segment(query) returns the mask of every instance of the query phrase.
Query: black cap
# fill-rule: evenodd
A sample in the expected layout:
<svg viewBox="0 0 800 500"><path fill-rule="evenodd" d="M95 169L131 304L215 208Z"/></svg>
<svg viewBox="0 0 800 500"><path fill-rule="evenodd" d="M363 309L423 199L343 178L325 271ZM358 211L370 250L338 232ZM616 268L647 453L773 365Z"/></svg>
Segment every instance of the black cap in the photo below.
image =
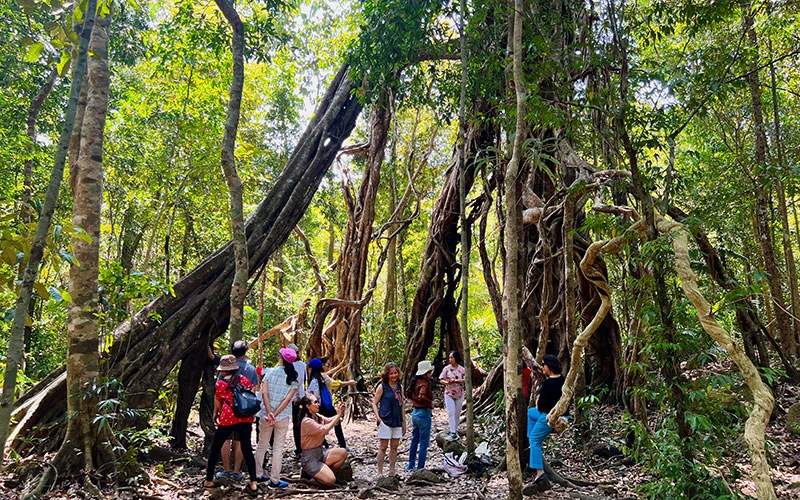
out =
<svg viewBox="0 0 800 500"><path fill-rule="evenodd" d="M244 356L248 349L248 345L245 341L241 340L236 340L232 345L231 349L231 353L238 358L238 357Z"/></svg>

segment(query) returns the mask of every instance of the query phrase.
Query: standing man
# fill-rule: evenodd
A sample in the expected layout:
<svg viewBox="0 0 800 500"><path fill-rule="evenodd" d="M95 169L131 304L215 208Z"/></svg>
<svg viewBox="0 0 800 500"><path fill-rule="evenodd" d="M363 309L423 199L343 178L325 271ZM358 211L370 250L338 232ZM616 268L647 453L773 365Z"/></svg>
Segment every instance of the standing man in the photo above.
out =
<svg viewBox="0 0 800 500"><path fill-rule="evenodd" d="M243 460L243 456L240 443L238 438L229 440L222 446L221 455L224 470L217 473L217 479L227 479L239 481L245 477L244 473L240 471L241 465ZM231 354L236 357L236 362L239 368L239 374L245 377L252 383L255 388L259 383L256 369L246 358L246 354L249 348L248 343L242 340L236 340L231 347ZM231 470L231 443L233 443L234 451L234 466Z"/></svg>
<svg viewBox="0 0 800 500"><path fill-rule="evenodd" d="M300 349L293 343L286 346L290 349L294 350L297 354L297 359L293 363L298 375L298 390L295 394L292 406L292 417L293 435L295 447L295 457L299 459L302 453L300 438L300 417L301 409L300 402L305 396L305 387L307 375L307 371L306 364L302 361L299 350Z"/></svg>

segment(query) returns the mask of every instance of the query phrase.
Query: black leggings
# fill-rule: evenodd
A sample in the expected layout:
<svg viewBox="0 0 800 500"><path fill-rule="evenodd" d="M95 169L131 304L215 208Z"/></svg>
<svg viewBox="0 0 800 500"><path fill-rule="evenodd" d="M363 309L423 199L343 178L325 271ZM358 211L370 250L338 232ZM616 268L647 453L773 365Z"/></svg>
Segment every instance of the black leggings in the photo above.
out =
<svg viewBox="0 0 800 500"><path fill-rule="evenodd" d="M334 430L338 441L339 447L346 448L346 444L340 418L340 421L336 425ZM328 417L332 417L337 415L337 410L331 407L327 407L320 405L319 412L322 416Z"/></svg>
<svg viewBox="0 0 800 500"><path fill-rule="evenodd" d="M212 443L206 473L206 481L211 482L214 478L214 472L216 465L220 458L221 448L231 435L235 433L238 437L241 447L243 457L249 473L250 481L255 482L257 479L255 465L255 460L251 444L251 439L252 423L240 423L230 426L219 426L216 430Z"/></svg>

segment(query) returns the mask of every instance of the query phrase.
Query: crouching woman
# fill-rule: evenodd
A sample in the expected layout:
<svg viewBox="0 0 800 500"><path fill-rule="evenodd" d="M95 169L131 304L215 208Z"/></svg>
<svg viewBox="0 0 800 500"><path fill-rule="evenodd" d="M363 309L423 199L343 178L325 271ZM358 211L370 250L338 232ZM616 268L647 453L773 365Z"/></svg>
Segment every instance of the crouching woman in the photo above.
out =
<svg viewBox="0 0 800 500"><path fill-rule="evenodd" d="M345 408L343 404L338 405L336 416L330 417L324 417L319 414L320 403L317 397L312 393L308 393L305 397L301 399L301 420L300 429L302 454L301 459L302 469L305 474L324 486L333 486L336 482L335 474L344 463L347 457L347 452L345 448L336 448L324 449L322 444L327 434L340 422Z"/></svg>

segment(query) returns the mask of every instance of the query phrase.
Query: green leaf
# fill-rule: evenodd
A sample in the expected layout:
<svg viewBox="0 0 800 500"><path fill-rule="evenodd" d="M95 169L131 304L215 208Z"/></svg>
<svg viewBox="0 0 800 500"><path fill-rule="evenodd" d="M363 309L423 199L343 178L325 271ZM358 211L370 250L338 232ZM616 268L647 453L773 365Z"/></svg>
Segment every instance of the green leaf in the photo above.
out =
<svg viewBox="0 0 800 500"><path fill-rule="evenodd" d="M24 60L29 63L34 62L38 59L40 55L44 48L44 42L36 42L30 46Z"/></svg>
<svg viewBox="0 0 800 500"><path fill-rule="evenodd" d="M50 295L48 289L42 283L38 282L37 282L35 283L34 284L34 289L37 295L41 298L46 300L50 298Z"/></svg>
<svg viewBox="0 0 800 500"><path fill-rule="evenodd" d="M33 14L37 8L37 4L35 0L19 0L18 3L22 6L24 11L27 16L29 16Z"/></svg>
<svg viewBox="0 0 800 500"><path fill-rule="evenodd" d="M58 253L62 258L64 260L69 263L69 264L74 265L76 261L75 260L71 254L65 250L61 249Z"/></svg>
<svg viewBox="0 0 800 500"><path fill-rule="evenodd" d="M48 290L50 296L55 302L59 303L63 301L63 297L60 291L56 288L51 286Z"/></svg>
<svg viewBox="0 0 800 500"><path fill-rule="evenodd" d="M59 76L65 76L69 67L71 59L70 51L62 51L60 59L57 65L57 69Z"/></svg>
<svg viewBox="0 0 800 500"><path fill-rule="evenodd" d="M92 241L91 236L86 233L83 229L79 227L75 227L74 229L73 236L87 243L92 243Z"/></svg>
<svg viewBox="0 0 800 500"><path fill-rule="evenodd" d="M15 309L11 308L6 311L4 317L3 316L3 321L7 323L11 323L13 321L15 314Z"/></svg>

